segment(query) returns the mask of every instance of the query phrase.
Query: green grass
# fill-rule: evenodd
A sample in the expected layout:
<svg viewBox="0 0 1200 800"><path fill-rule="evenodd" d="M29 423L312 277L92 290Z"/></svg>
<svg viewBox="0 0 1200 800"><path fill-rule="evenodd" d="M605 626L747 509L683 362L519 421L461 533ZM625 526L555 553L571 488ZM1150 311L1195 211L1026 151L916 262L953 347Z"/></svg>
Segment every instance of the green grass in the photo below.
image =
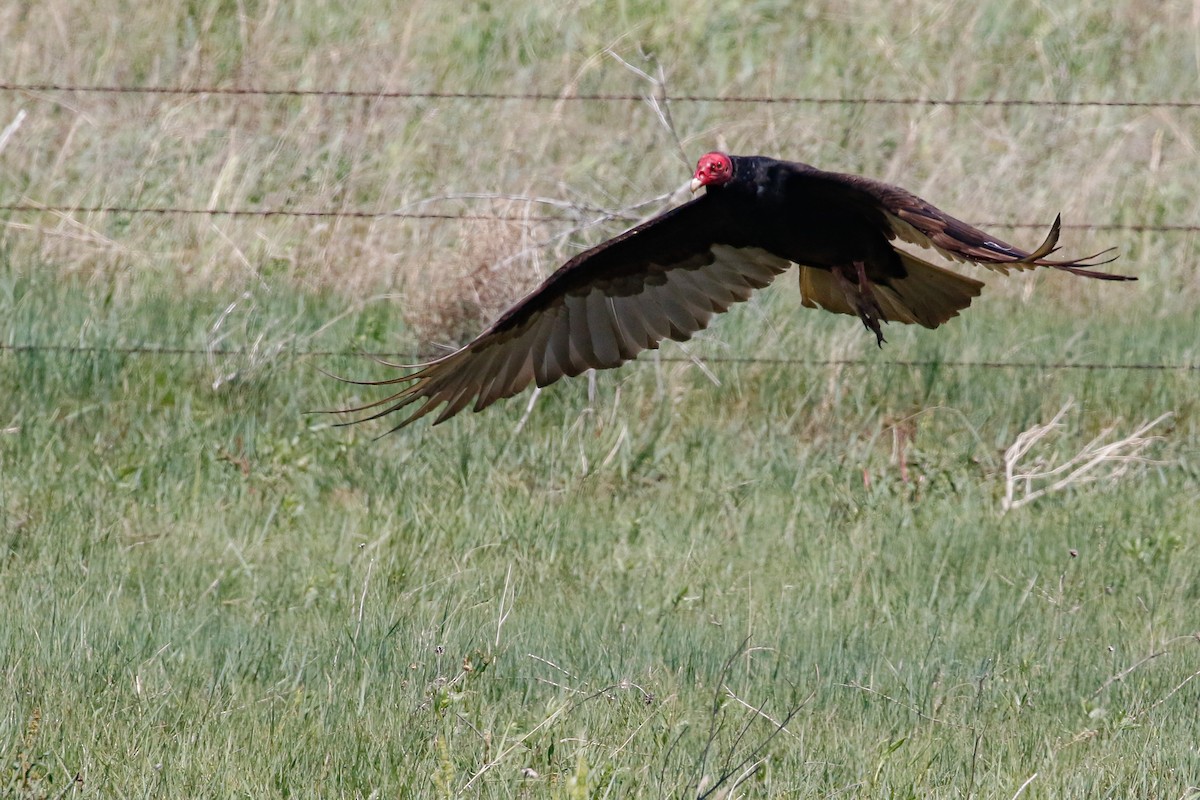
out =
<svg viewBox="0 0 1200 800"><path fill-rule="evenodd" d="M854 319L801 310L791 275L687 346L721 384L717 386L674 345L624 368L543 391L518 434L528 397L374 441L385 426L338 428L311 412L373 396L320 374L389 375L351 352L424 350L448 313L452 339L481 312L445 300L479 268L527 247L485 309L621 222L532 248L563 225L10 214L0 232L0 342L98 348L0 352L0 797L684 797L735 790L736 797L1197 797L1199 792L1200 422L1196 369L976 368L963 362L1197 365L1195 234L1067 230L1070 253L1117 245L1137 285L1105 285L1049 274L993 279L970 311L935 332L890 326L882 352ZM653 51L675 93L1183 99L1197 83L1196 23L1184 9L1144 3L981 4L765 3L475 4L461 14L449 4L150 4L117 30L118 8L53 1L43 11L0 10L0 69L10 81L629 92L648 89L602 48L654 71L637 48ZM0 157L0 202L386 209L453 192L509 192L622 210L686 179L672 139L645 105L0 95L0 125L25 107L31 114ZM895 179L970 220L1146 223L1190 223L1198 217L1195 110L678 105L671 112L691 158L717 143ZM1144 463L1114 483L1078 485L1004 514L1003 450L1070 400L1077 406L1034 457L1068 459L1109 425L1120 435L1171 411ZM526 203L443 201L428 209L521 212ZM149 355L120 350L147 344L194 348L199 354ZM732 363L741 354L801 363Z"/></svg>
<svg viewBox="0 0 1200 800"><path fill-rule="evenodd" d="M804 703L787 730L764 749L764 767L745 793L1010 795L1032 773L1058 796L1179 796L1200 772L1194 748L1196 685L1183 682L1196 670L1195 473L1196 412L1193 374L887 367L893 352L935 360L1000 327L983 308L943 331L898 338L872 368L712 365L722 388L680 363L641 364L601 377L594 407L579 382L544 393L522 435L512 435L522 402L374 442L300 413L346 400L345 388L316 374L314 361L280 358L212 391L213 370L202 358L28 353L6 355L1 372L11 432L2 438L6 627L1 642L12 705L5 719L6 754L33 777L11 774L16 794L54 795L77 771L104 794L134 787L152 794L449 794L528 733L478 784L489 797L521 792L520 768L538 771L537 792L568 794L585 770L587 792L675 794L765 738L772 727L763 719L734 744L750 713L728 698L715 718L711 706L724 687L776 719ZM1101 424L1175 410L1175 425L1155 455L1168 461L1106 489L1072 491L1002 516L998 450L1069 395L1081 402L1059 450L1073 453ZM203 328L214 299L135 305L107 324L83 294L51 285L24 293L21 338L42 339L52 306L62 319L95 319L94 341L121 341L118 330ZM327 300L296 295L261 310L303 329L328 316ZM797 339L839 336L854 322L807 314L786 322ZM905 483L892 459L891 425L916 413ZM1148 350L1187 353L1174 326L1146 330ZM749 308L718 329L733 339L758 327ZM1085 351L1104 361L1119 348L1101 328ZM1034 314L1025 329L1032 340L1054 341L1058 332ZM721 722L708 764L698 763L711 728ZM362 367L357 360L325 359L335 369ZM1164 648L1121 681L1107 680Z"/></svg>

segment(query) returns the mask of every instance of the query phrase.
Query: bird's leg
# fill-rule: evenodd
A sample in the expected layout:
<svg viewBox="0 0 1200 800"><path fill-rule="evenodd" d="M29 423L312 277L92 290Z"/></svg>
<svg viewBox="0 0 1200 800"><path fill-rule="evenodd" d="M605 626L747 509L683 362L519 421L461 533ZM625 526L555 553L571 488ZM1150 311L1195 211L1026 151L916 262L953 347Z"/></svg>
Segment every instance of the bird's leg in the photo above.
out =
<svg viewBox="0 0 1200 800"><path fill-rule="evenodd" d="M857 260L854 264L854 281L839 267L832 268L832 272L849 305L855 310L866 328L875 334L880 348L885 341L879 322L886 320L874 292L872 283L867 276L864 262Z"/></svg>
<svg viewBox="0 0 1200 800"><path fill-rule="evenodd" d="M855 264L858 280L858 286L864 305L867 309L867 313L875 324L869 326L877 336L877 345L881 347L885 340L879 325L879 321L888 322L884 314L876 296L873 284L867 276L865 263L858 260Z"/></svg>

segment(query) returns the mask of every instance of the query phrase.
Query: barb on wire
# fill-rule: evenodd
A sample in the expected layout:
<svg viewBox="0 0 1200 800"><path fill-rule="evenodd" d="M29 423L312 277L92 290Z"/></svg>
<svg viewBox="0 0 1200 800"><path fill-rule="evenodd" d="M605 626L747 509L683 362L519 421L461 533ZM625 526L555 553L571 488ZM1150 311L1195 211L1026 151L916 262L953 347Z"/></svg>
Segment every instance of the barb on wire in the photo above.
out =
<svg viewBox="0 0 1200 800"><path fill-rule="evenodd" d="M367 89L355 90L211 86L135 86L0 82L0 91L32 93L64 92L110 94L129 94L302 97L433 100L629 102L645 100L644 95L624 93L581 93L564 95L558 92L487 92ZM1146 100L1061 100L1022 98L976 98L881 97L869 96L847 97L797 96L741 96L684 94L671 96L672 102L744 104L819 105L897 105L966 107L1131 108L1170 108L1189 109L1200 108L1200 101L1156 99Z"/></svg>
<svg viewBox="0 0 1200 800"><path fill-rule="evenodd" d="M937 367L945 368L1032 370L1060 371L1065 370L1106 371L1200 372L1200 363L1127 363L906 359L885 360L873 358L808 358L710 355L698 357L706 363L745 365L779 365L820 367L835 366L879 368L884 367L911 368ZM251 351L242 348L194 347L163 345L133 345L125 346L79 345L44 343L0 343L0 353L56 353L72 355L114 355L160 357L252 356ZM416 363L444 353L414 355L409 352L374 352L327 349L304 349L284 347L278 350L279 355L296 358L329 357L369 358ZM669 363L694 363L697 357L693 355L661 355L654 360ZM634 360L631 364L654 365L652 360Z"/></svg>
<svg viewBox="0 0 1200 800"><path fill-rule="evenodd" d="M566 217L542 215L501 215L476 213L424 212L345 210L251 209L217 209L178 207L96 206L62 206L25 203L0 205L0 212L26 213L39 212L62 214L122 214L223 216L238 217L264 217L379 219L389 218L423 220L501 220L543 222L566 221Z"/></svg>
<svg viewBox="0 0 1200 800"><path fill-rule="evenodd" d="M110 205L74 206L49 205L30 203L0 204L0 213L102 214L191 215L203 216L309 218L440 220L469 220L531 222L574 222L575 218L562 215L493 214L472 212L434 212L395 210L391 211L266 209L220 209L177 207L149 207ZM1200 233L1200 224L1152 224L1084 222L1061 224L1062 229L1140 232L1178 233ZM985 221L977 224L983 228L1022 229L1042 229L1047 227L1045 222ZM615 220L619 216L606 213L607 218Z"/></svg>

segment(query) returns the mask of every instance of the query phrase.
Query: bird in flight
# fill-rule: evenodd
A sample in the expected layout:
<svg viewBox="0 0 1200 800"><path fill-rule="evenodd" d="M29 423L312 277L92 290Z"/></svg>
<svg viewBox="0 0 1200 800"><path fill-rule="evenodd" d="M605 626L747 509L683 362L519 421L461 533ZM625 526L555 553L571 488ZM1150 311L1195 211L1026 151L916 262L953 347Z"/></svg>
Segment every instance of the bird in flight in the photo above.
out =
<svg viewBox="0 0 1200 800"><path fill-rule="evenodd" d="M1001 273L1044 267L1096 279L1122 281L1136 278L1097 271L1109 250L1079 259L1051 259L1061 230L1057 217L1042 245L1029 253L953 217L902 188L860 176L829 172L801 163L712 152L700 158L690 189L706 193L573 257L463 348L427 363L404 366L405 374L382 381L348 381L367 386L400 387L384 398L339 413L370 413L354 423L407 411L395 431L442 406L434 424L445 421L472 403L474 412L520 392L533 381L540 387L591 369L615 368L667 339L685 341L736 302L742 302L796 264L803 305L858 317L882 347L882 323L893 322L936 328L966 308L984 285L896 247L896 240L934 250L950 260L978 264Z"/></svg>

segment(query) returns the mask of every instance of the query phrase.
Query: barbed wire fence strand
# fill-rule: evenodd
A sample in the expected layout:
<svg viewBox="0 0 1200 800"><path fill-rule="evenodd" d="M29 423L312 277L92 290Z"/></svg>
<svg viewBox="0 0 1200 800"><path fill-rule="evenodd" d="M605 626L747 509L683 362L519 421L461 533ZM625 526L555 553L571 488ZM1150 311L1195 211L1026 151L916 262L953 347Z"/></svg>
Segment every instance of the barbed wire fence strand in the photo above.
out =
<svg viewBox="0 0 1200 800"><path fill-rule="evenodd" d="M629 102L646 100L645 93L571 93L538 91L516 92L445 91L439 90L340 89L281 87L75 85L71 84L1 82L0 91L24 93L67 93L214 96L266 96L363 99L424 100ZM1167 99L1136 100L992 98L879 97L871 96L847 97L803 96L677 94L667 97L668 102L697 103L814 105L889 105L977 107L1134 108L1159 108L1200 109L1200 101Z"/></svg>
<svg viewBox="0 0 1200 800"><path fill-rule="evenodd" d="M952 368L1062 371L1066 370L1099 371L1200 372L1200 363L1133 363L1016 361L917 359L829 358L825 359L760 356L709 356L691 353L677 356L659 354L653 358L635 360L630 363L647 365L657 361L669 363L707 363L741 365L769 365L823 367L847 367ZM43 353L82 356L178 357L261 357L261 352L243 348L197 347L162 345L135 345L123 346L34 343L0 343L0 353L17 354ZM406 359L416 362L443 354L420 354L355 350L283 348L278 355L292 359L315 358L362 358L387 360Z"/></svg>
<svg viewBox="0 0 1200 800"><path fill-rule="evenodd" d="M415 220L465 220L502 221L530 223L572 222L573 218L564 215L492 214L465 212L427 212L340 210L313 210L270 208L264 209L215 209L176 207L156 207L105 205L72 206L19 203L15 204L0 204L0 213L49 213L65 215L83 214L217 216L265 218L336 218L369 220L392 219ZM1160 224L1084 222L1061 224L1062 229L1170 233L1200 233L1200 224ZM995 221L977 223L983 228L1038 229L1049 227L1047 222ZM624 218L623 214L605 214L613 219Z"/></svg>
<svg viewBox="0 0 1200 800"><path fill-rule="evenodd" d="M641 102L648 97L643 93L570 93L537 91L515 92L492 92L374 89L370 90L282 87L179 86L138 86L0 82L0 91L35 95L41 93L82 93L116 95L179 95L190 96L342 98L406 100ZM911 106L1184 109L1200 108L1200 100L1121 100L1004 98L850 97L679 94L666 97L667 102L698 103L813 105L907 105ZM45 205L30 203L0 204L0 213L195 215L234 217L515 221L520 222L565 222L565 217L546 215L505 215L499 214L345 210L251 209L224 209L106 205ZM1200 224L1159 224L1084 222L1063 224L1066 229L1172 233L1200 233ZM994 228L1019 229L1046 227L1044 222L994 222L981 223Z"/></svg>
<svg viewBox="0 0 1200 800"><path fill-rule="evenodd" d="M478 92L423 90L360 90L205 86L192 87L93 85L0 82L0 91L35 95L39 93L81 93L121 95L245 96L398 100L637 102L645 100L645 93ZM667 97L668 102L697 103L801 105L874 105L978 107L1200 109L1200 100L1079 100L1012 98L849 97L789 96L736 96L684 94ZM76 206L12 203L0 205L0 212L17 213L186 215L254 217L444 220L503 220L525 222L567 222L568 216L389 211L269 209L224 209L106 205ZM951 368L1038 370L1200 371L1200 364L1032 362L945 360L800 359L779 357L687 356L658 355L659 362L689 363L699 359L708 363L854 367ZM0 354L51 353L74 355L110 355L160 357L246 357L254 354L246 349L144 345L118 347L32 343L0 343ZM1200 233L1200 224L1084 223L1064 224L1064 228L1139 232ZM285 353L293 358L338 357L404 358L406 354L319 349L307 350L289 349ZM984 226L1004 228L1042 228L1043 222L984 222Z"/></svg>

